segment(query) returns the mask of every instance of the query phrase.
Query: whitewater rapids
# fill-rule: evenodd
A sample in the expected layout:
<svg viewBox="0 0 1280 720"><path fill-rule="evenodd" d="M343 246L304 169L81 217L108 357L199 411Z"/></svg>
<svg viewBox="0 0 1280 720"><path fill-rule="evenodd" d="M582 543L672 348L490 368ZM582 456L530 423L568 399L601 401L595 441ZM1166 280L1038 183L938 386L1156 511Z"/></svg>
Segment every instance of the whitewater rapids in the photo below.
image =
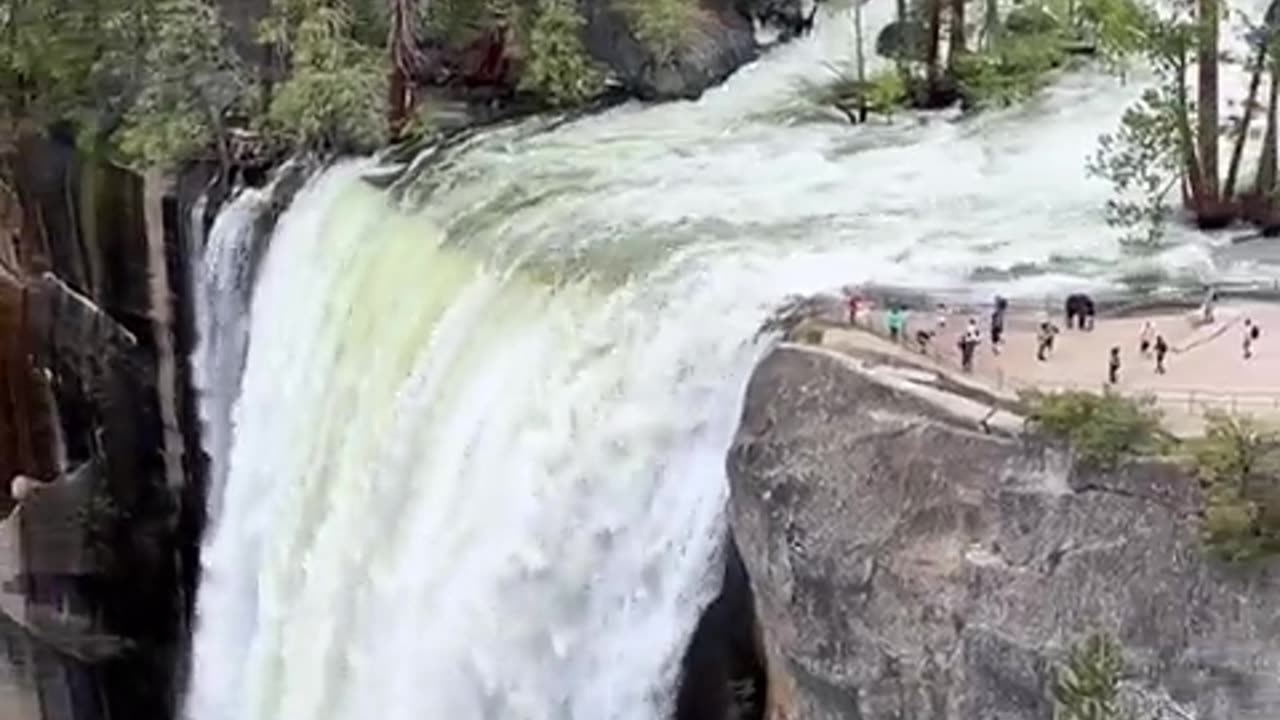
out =
<svg viewBox="0 0 1280 720"><path fill-rule="evenodd" d="M518 720L658 720L668 717L681 651L716 584L726 489L722 457L732 437L744 382L761 349L750 340L767 309L786 294L870 281L1036 297L1069 288L1109 287L1135 276L1212 277L1258 269L1217 264L1211 242L1190 232L1155 256L1129 255L1102 221L1107 186L1084 175L1084 159L1142 86L1088 73L1070 76L1027 106L959 123L936 117L860 127L808 120L795 85L851 52L848 19L837 15L810 37L745 70L698 102L625 107L549 130L534 122L485 134L419 174L403 204L360 180L372 161L343 163L312 179L279 220L253 290L245 327L239 300L218 294L244 291L239 261L264 202L246 194L223 211L210 239L202 327L224 340L203 339L196 360L205 397L206 446L226 481L213 487L215 515L205 540L193 677L185 712L193 720L394 720L427 717ZM869 32L884 23L894 4L877 0L869 9Z"/></svg>

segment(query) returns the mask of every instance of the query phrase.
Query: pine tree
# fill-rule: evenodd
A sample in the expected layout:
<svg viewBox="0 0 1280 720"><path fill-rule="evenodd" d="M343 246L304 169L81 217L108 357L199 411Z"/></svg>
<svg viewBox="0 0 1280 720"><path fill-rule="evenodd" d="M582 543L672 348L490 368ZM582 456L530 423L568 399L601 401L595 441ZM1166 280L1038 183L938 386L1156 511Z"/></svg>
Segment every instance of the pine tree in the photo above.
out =
<svg viewBox="0 0 1280 720"><path fill-rule="evenodd" d="M1125 662L1121 648L1109 635L1095 633L1071 650L1066 667L1060 669L1054 686L1055 708L1055 720L1133 720L1120 707L1118 695L1119 683L1125 670Z"/></svg>

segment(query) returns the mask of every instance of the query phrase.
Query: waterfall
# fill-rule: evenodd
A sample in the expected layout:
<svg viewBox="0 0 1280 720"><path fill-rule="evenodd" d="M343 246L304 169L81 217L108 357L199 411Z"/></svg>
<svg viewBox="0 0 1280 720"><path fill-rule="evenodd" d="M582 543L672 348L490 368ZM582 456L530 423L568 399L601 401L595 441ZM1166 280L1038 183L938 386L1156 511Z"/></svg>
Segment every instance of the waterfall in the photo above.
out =
<svg viewBox="0 0 1280 720"><path fill-rule="evenodd" d="M203 448L210 458L208 519L215 523L220 512L222 491L226 479L233 432L231 413L239 388L248 342L248 316L257 221L270 203L273 185L262 189L244 188L222 208L209 232L203 247L192 252L192 289L195 302L196 344L191 360L193 383L199 394L199 412ZM193 207L193 238L203 236L204 200Z"/></svg>
<svg viewBox="0 0 1280 720"><path fill-rule="evenodd" d="M657 720L668 716L680 652L715 586L726 489L723 465L746 379L761 349L749 340L770 307L785 295L865 280L1026 296L1116 284L1133 273L1216 273L1210 241L1187 230L1165 252L1136 257L1120 247L1101 216L1109 188L1084 174L1084 158L1143 87L1087 71L1069 75L1028 105L963 121L923 115L859 127L808 120L796 84L826 74L824 62L848 51L849 23L826 18L813 36L777 51L696 102L626 106L552 128L539 120L483 133L405 182L403 198L362 181L373 161L346 162L311 178L277 223L246 314L235 263L258 205L246 194L222 211L209 246L219 259L202 321L202 363L211 446L226 457L225 482L205 542L188 716L194 720L405 720L426 716L536 720ZM892 14L893 3L877 1L866 12L872 29ZM238 375L246 321L252 339Z"/></svg>

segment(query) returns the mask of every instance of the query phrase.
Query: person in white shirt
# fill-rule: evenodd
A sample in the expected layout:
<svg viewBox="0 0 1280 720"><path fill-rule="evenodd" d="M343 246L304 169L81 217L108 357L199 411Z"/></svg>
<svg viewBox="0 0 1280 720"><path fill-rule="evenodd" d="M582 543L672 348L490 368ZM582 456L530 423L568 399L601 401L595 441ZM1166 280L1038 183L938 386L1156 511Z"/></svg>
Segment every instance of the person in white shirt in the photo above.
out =
<svg viewBox="0 0 1280 720"><path fill-rule="evenodd" d="M1140 354L1144 357L1148 357L1153 346L1155 335L1155 329L1153 324L1150 320L1146 320L1142 326L1139 337L1139 344Z"/></svg>

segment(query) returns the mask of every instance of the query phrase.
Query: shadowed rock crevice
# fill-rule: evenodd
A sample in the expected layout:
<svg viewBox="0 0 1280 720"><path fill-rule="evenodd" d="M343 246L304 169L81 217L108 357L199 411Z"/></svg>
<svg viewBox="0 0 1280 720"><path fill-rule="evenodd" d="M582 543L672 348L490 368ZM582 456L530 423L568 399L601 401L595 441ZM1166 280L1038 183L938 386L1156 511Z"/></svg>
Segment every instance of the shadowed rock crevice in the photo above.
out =
<svg viewBox="0 0 1280 720"><path fill-rule="evenodd" d="M681 680L676 703L674 720L761 720L764 716L766 680L754 616L754 604L750 583L735 543L729 537L726 547L721 591L703 613L683 658Z"/></svg>

